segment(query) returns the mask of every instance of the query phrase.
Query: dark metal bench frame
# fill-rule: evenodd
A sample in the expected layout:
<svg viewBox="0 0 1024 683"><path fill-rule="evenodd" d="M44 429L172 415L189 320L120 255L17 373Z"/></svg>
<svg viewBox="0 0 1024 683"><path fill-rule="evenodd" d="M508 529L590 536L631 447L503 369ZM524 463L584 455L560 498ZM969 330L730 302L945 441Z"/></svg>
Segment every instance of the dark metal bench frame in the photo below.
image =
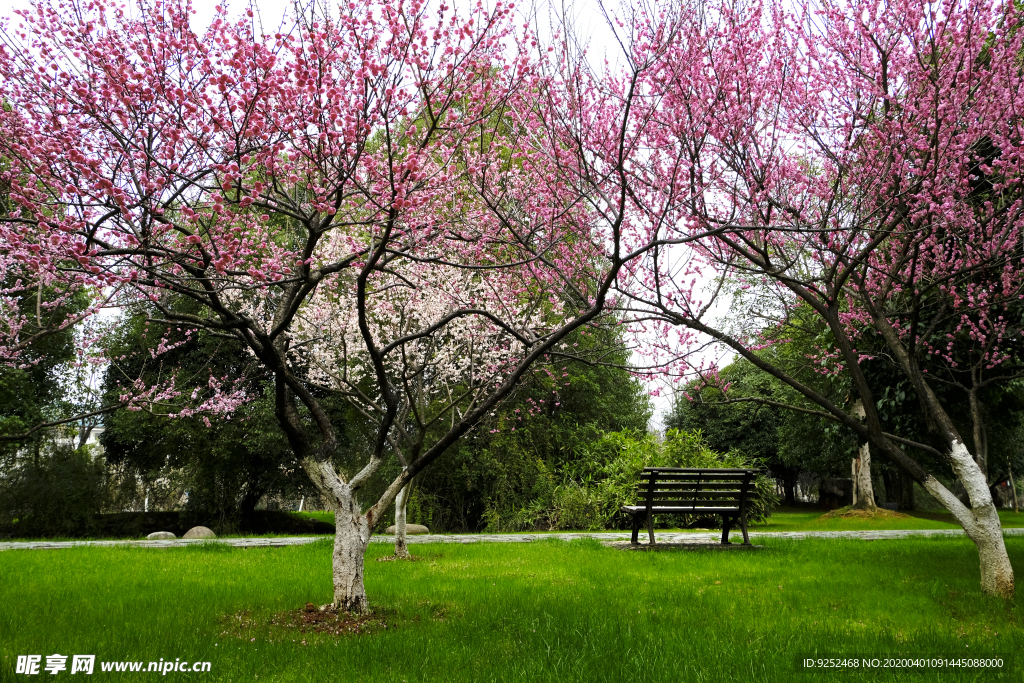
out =
<svg viewBox="0 0 1024 683"><path fill-rule="evenodd" d="M745 545L750 545L746 522L748 494L753 487L754 479L760 472L754 469L719 468L715 469L648 467L643 469L638 493L643 497L638 505L620 507L621 511L632 516L632 544L638 544L638 534L640 525L645 519L651 546L655 545L653 519L655 514L708 514L721 515L723 519L722 544L729 544L728 533L733 524L738 520L742 531Z"/></svg>

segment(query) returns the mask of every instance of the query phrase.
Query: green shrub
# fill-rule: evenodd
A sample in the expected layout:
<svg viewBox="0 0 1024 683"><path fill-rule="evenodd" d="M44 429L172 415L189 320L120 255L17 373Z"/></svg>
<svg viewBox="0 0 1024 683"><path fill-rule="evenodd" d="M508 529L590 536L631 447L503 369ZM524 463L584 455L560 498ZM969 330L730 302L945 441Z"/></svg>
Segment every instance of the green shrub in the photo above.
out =
<svg viewBox="0 0 1024 683"><path fill-rule="evenodd" d="M758 469L762 472L755 480L752 495L748 500L748 521L753 522L761 522L767 519L779 503L774 479L768 475L765 464L761 459L749 456L738 450L731 450L725 453L720 453L710 449L700 431L686 432L669 429L664 446L665 462L657 464L662 466L696 468L743 468Z"/></svg>
<svg viewBox="0 0 1024 683"><path fill-rule="evenodd" d="M92 458L88 448L74 449L69 446L56 446L51 449L43 450L34 457L21 459L0 478L0 527L5 533L20 537L70 537L91 535L95 528L95 516L103 506L105 495L105 470L101 460Z"/></svg>
<svg viewBox="0 0 1024 683"><path fill-rule="evenodd" d="M561 471L561 482L555 484L552 473L539 462L533 474L542 485L535 486L533 497L525 504L512 505L502 504L513 497L493 499L484 514L488 531L571 530L595 530L627 527L628 518L619 511L622 506L636 504L641 472L646 467L741 468L764 469L762 462L737 450L721 453L710 449L700 431L688 432L670 430L663 441L650 434L625 430L620 432L605 432L584 447L584 454ZM755 522L764 521L779 502L773 479L765 472L756 478L752 495L748 500L748 521ZM709 520L705 516L671 515L660 521L683 526L721 523L718 519Z"/></svg>
<svg viewBox="0 0 1024 683"><path fill-rule="evenodd" d="M604 529L607 523L607 517L602 510L602 502L598 496L595 488L583 486L573 483L566 483L558 486L555 490L551 507L547 514L550 530L581 530L594 531Z"/></svg>

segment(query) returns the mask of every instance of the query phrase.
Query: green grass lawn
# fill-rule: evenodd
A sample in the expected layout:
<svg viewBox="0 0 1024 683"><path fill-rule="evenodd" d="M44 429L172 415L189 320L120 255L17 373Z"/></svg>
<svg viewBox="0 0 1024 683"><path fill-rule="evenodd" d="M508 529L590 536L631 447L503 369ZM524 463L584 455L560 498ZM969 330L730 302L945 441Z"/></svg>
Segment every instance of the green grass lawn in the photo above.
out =
<svg viewBox="0 0 1024 683"><path fill-rule="evenodd" d="M308 519L312 519L332 524L334 524L334 512L316 511L307 511L305 512L293 512L294 515Z"/></svg>
<svg viewBox="0 0 1024 683"><path fill-rule="evenodd" d="M751 525L750 529L760 531L828 531L851 530L930 529L961 528L954 520L950 513L933 511L913 511L905 513L910 518L896 519L883 517L866 519L856 518L838 518L822 519L823 510L812 508L783 506L776 510L766 524ZM1000 509L999 514L1003 528L1017 528L1024 527L1024 512L1016 513L1011 509Z"/></svg>
<svg viewBox="0 0 1024 683"><path fill-rule="evenodd" d="M632 552L607 548L594 541L414 546L418 562L376 562L393 550L386 544L370 546L366 567L367 593L383 620L366 633L339 637L305 633L269 625L274 614L331 600L329 540L298 547L238 549L213 544L169 549L116 547L0 552L0 681L36 679L13 674L17 654L96 654L98 661L202 660L212 662L210 673L169 673L167 680L266 681L588 681L990 681L1021 681L1024 661L1001 673L953 669L923 673L871 671L796 673L795 660L800 654L877 656L1009 654L1024 649L1024 597L1003 601L979 594L976 550L966 539L917 539L890 541L768 539L762 551L690 551ZM102 673L98 664L94 679L153 680L156 674ZM1024 538L1006 540L1014 566L1024 568Z"/></svg>

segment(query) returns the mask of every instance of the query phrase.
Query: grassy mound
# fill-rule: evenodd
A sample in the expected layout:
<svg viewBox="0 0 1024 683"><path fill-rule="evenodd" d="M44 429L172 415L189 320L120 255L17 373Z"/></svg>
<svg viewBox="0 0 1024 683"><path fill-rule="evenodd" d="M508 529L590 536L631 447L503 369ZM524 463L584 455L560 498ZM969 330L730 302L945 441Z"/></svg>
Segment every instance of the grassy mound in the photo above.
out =
<svg viewBox="0 0 1024 683"><path fill-rule="evenodd" d="M909 515L900 512L884 509L879 507L874 510L856 509L851 506L847 506L830 511L819 517L819 519L834 519L838 518L847 519L910 519Z"/></svg>

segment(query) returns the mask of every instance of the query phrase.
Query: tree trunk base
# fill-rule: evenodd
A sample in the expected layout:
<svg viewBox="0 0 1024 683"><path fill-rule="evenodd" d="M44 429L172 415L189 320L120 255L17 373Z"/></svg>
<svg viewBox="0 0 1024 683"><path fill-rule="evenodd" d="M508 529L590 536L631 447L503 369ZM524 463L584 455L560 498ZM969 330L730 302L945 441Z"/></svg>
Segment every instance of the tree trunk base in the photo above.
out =
<svg viewBox="0 0 1024 683"><path fill-rule="evenodd" d="M978 550L980 563L981 588L984 593L1005 598L1012 597L1015 589L1013 571L1006 550L997 510L992 502L984 476L961 442L953 441L951 451L954 469L969 494L972 507L965 506L944 486L933 477L928 477L922 484L925 489L949 510Z"/></svg>
<svg viewBox="0 0 1024 683"><path fill-rule="evenodd" d="M411 556L408 550L406 541L407 531L407 507L409 498L411 482L403 487L397 494L395 502L395 557L399 559L410 559Z"/></svg>
<svg viewBox="0 0 1024 683"><path fill-rule="evenodd" d="M364 587L364 562L365 552L370 540L370 531L368 521L361 512L356 501L351 499L336 506L335 512L336 530L333 559L334 598L333 604L337 609L353 614L364 614L369 612L369 604Z"/></svg>
<svg viewBox="0 0 1024 683"><path fill-rule="evenodd" d="M1015 590L1013 570L1008 557L997 511L994 505L990 503L975 512L975 518L979 521L975 533L967 533L978 547L981 577L981 588L983 592L1005 598L1013 597Z"/></svg>

